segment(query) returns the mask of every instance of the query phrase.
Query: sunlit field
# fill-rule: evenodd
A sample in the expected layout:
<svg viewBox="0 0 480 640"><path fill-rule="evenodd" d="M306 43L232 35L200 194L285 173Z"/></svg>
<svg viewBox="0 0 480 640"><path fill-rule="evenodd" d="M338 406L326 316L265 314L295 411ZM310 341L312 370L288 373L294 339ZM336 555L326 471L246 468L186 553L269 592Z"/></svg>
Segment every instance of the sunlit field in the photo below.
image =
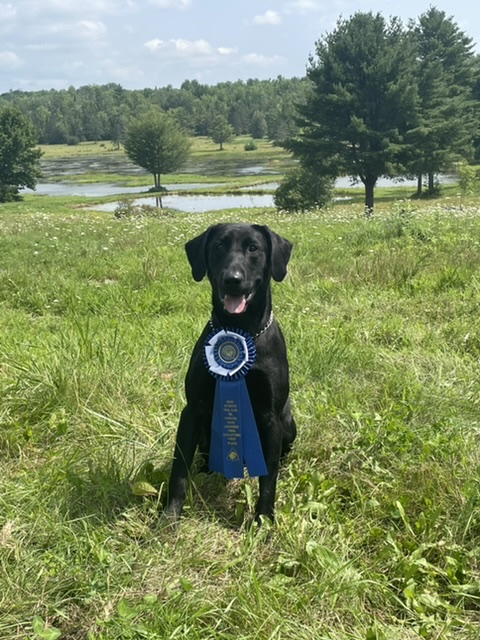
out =
<svg viewBox="0 0 480 640"><path fill-rule="evenodd" d="M155 217L119 219L80 208L83 199L33 197L0 207L0 635L2 639L136 640L142 638L324 640L477 640L480 621L480 203L454 196L427 203L382 202L373 220L363 218L361 204L337 205L322 212L288 216L271 210L246 210L194 215L166 212ZM279 476L276 525L252 526L252 509L257 493L256 479L224 483L218 475L195 475L179 529L173 531L161 518L178 417L184 402L183 381L191 350L211 311L209 286L192 280L183 244L215 221L240 220L266 224L295 243L288 279L273 285L274 309L288 342L298 439Z"/></svg>
<svg viewBox="0 0 480 640"><path fill-rule="evenodd" d="M292 165L292 160L289 154L282 148L265 139L253 141L249 136L238 136L224 144L223 150L219 151L219 146L206 137L191 137L191 155L179 173L162 175L162 185L168 187L173 183L205 183L205 187L211 193L270 182L279 179ZM85 142L77 145L40 145L44 174L40 181L47 182L67 181L73 183L113 183L128 186L145 186L145 190L153 186L153 178L148 172L133 165L126 155L122 146L118 148L110 142ZM260 167L259 175L242 175L237 171L241 167ZM256 149L250 151L246 150L245 146L253 142Z"/></svg>
<svg viewBox="0 0 480 640"><path fill-rule="evenodd" d="M195 136L191 138L192 148L193 155L219 154L226 156L233 154L237 155L247 153L251 156L262 155L268 154L271 158L272 149L277 149L276 157L283 158L288 158L289 154L280 147L275 147L272 142L265 139L258 139L252 140L251 136L235 136L231 141L224 143L224 148L221 152L218 147L220 146L207 137ZM114 153L124 153L122 145L119 149L115 144L108 141L102 142L85 142L75 145L39 145L46 159L57 158L64 158L93 155L102 155ZM244 148L246 144L253 141L257 149L246 153Z"/></svg>

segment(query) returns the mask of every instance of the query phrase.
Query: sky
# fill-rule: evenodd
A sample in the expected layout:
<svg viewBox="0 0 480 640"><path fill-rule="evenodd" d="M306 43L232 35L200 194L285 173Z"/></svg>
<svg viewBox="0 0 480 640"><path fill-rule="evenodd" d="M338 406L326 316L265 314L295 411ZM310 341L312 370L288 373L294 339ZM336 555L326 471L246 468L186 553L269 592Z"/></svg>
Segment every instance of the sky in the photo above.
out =
<svg viewBox="0 0 480 640"><path fill-rule="evenodd" d="M74 0L0 0L0 93L16 90L60 89L96 84L117 83L128 89L171 86L178 87L186 79L212 85L227 81L304 76L310 53L315 52L315 41L333 30L339 17L348 18L358 11L380 12L387 18L398 15L405 23L427 11L432 4L453 19L461 29L474 40L476 53L480 53L480 2L476 0L404 0L398 3L391 0Z"/></svg>

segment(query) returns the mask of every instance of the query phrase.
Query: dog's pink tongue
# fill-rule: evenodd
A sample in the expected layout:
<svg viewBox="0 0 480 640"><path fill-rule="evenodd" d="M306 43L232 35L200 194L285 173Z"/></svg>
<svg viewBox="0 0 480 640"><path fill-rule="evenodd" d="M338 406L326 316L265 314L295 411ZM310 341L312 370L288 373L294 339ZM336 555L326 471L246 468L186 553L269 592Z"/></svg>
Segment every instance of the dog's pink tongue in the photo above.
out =
<svg viewBox="0 0 480 640"><path fill-rule="evenodd" d="M228 313L233 314L240 314L244 312L246 307L246 299L244 295L240 296L235 296L225 295L224 300L224 307Z"/></svg>

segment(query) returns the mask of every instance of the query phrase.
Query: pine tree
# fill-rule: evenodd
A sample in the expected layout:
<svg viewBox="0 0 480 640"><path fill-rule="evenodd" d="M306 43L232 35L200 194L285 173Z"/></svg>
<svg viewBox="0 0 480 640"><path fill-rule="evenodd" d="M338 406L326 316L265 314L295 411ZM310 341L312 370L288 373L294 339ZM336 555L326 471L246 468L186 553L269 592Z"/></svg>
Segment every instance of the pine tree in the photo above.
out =
<svg viewBox="0 0 480 640"><path fill-rule="evenodd" d="M418 99L415 78L415 49L398 19L392 18L388 24L380 14L358 12L347 20L339 20L334 31L316 42L316 57L311 57L307 75L311 82L311 91L304 106L299 107L301 134L285 144L300 160L303 165L313 167L319 172L332 176L349 175L359 179L365 187L365 209L368 214L373 213L375 184L380 176L395 176L403 173L408 155L404 136L415 122Z"/></svg>
<svg viewBox="0 0 480 640"><path fill-rule="evenodd" d="M451 18L447 18L445 13L431 6L428 11L420 16L417 22L411 25L411 31L417 47L419 64L418 77L420 104L418 126L410 132L409 137L412 147L412 157L409 164L410 172L418 175L418 186L417 191L420 196L422 188L422 174L428 174L428 192L434 192L434 175L449 168L453 160L470 156L473 139L472 103L473 65L474 59L472 39L465 35Z"/></svg>

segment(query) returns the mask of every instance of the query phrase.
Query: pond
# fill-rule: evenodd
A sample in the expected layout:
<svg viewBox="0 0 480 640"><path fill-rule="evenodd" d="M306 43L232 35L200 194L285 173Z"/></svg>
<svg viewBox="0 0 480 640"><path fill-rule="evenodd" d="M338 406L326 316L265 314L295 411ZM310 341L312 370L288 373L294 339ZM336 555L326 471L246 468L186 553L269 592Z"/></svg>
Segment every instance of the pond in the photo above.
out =
<svg viewBox="0 0 480 640"><path fill-rule="evenodd" d="M274 206L274 197L273 193L258 194L248 193L249 190L257 190L274 191L278 186L279 182L271 182L266 184L242 188L243 194L232 194L210 195L200 194L196 195L168 194L163 195L161 199L162 207L174 209L189 213L199 213L207 211L214 211L232 208L258 208ZM406 186L416 188L416 180L391 180L384 178L379 178L377 187L385 187ZM132 204L141 206L142 205L159 206L160 204L157 197L153 195L135 199ZM336 188L348 189L356 186L362 188L361 184L352 184L351 178L345 177L337 178ZM117 201L103 204L95 205L95 210L113 212L119 204ZM446 175L440 177L440 182L446 184L455 180L454 176ZM193 189L193 185L169 185L169 188L178 189L182 187ZM347 196L335 200L350 200ZM203 184L197 186L207 186Z"/></svg>
<svg viewBox="0 0 480 640"><path fill-rule="evenodd" d="M417 179L398 179L381 177L377 180L376 187L411 187L416 189L417 185ZM352 183L352 179L348 176L344 176L337 178L335 185L336 189L362 188L363 186L361 182ZM455 175L437 175L436 180L441 184L449 184L456 182L457 178Z"/></svg>
<svg viewBox="0 0 480 640"><path fill-rule="evenodd" d="M65 182L55 183L49 183L38 183L35 191L25 189L25 193L34 193L38 195L59 196L73 196L96 197L122 195L136 193L141 193L147 191L148 187L144 186L128 187L117 184L109 183L101 183L79 184ZM167 185L167 190L192 190L202 188L221 186L221 183L185 183L181 184L171 184Z"/></svg>
<svg viewBox="0 0 480 640"><path fill-rule="evenodd" d="M60 196L79 196L89 198L98 198L104 196L119 196L138 193L143 195L132 203L138 205L146 204L157 206L156 195L146 195L147 186L127 187L113 182L76 184L68 182L68 176L95 173L125 175L149 175L131 162L124 155L112 152L112 154L70 159L61 158L42 161L44 182L39 183L34 193L39 195ZM199 194L165 193L162 197L163 206L187 212L197 212L235 208L274 207L273 192L279 186L278 177L283 169L277 168L273 169L261 164L255 164L253 158L238 160L219 158L205 163L193 158L190 166L184 169L184 173L192 172L206 176L224 175L263 176L272 176L272 181L264 184L244 187L235 195L211 195ZM196 189L220 186L219 182L205 183L190 183L165 185L169 191L191 191ZM404 186L415 189L417 180L392 180L380 177L376 187L395 187ZM361 183L353 183L349 177L339 177L335 185L337 189L362 188ZM96 210L114 211L118 205L118 201L94 206ZM439 182L445 184L455 180L454 176L439 176ZM57 179L63 177L63 182L49 182L49 178ZM223 184L228 189L228 183Z"/></svg>
<svg viewBox="0 0 480 640"><path fill-rule="evenodd" d="M128 187L112 183L101 183L79 184L64 182L51 182L38 183L35 191L25 190L25 193L35 193L36 195L97 197L141 193L147 190L147 186ZM173 183L167 185L167 189L171 191L193 190L203 188L221 186L221 183ZM379 178L377 187L391 187L404 186L416 188L416 180L395 181L384 178ZM241 188L242 192L255 191L273 191L279 186L279 182L271 182L260 185L254 185ZM355 187L361 188L361 184L352 184L350 177L339 177L336 182L336 189L347 189ZM456 179L453 175L440 176L439 181L443 184L453 183ZM192 199L206 196L183 196L181 202L185 202L187 198ZM240 204L232 206L262 206ZM149 196L149 201L154 200L154 196ZM211 196L216 199L223 196ZM181 197L164 195L164 197ZM234 198L241 196L224 196ZM213 199L212 204L218 201Z"/></svg>
<svg viewBox="0 0 480 640"><path fill-rule="evenodd" d="M163 195L161 199L163 207L175 209L189 213L199 213L207 211L213 211L234 208L253 208L274 207L273 195L269 194L259 195L250 194L232 195L222 194L224 195L189 195L174 194L170 195ZM157 206L157 197L153 196L135 199L132 204L141 206L145 204L153 206ZM119 204L118 202L112 202L108 203L100 204L91 207L98 211L106 211L113 212Z"/></svg>
<svg viewBox="0 0 480 640"><path fill-rule="evenodd" d="M114 151L104 155L68 158L57 158L41 159L41 168L44 179L63 177L67 181L69 175L76 175L98 173L123 175L127 176L136 175L149 175L147 171L131 162L123 153ZM277 175L283 171L278 168L272 168L262 165L254 165L251 158L230 158L220 155L216 158L211 158L207 161L201 158L191 157L187 163L182 169L182 173L208 176L227 175L240 176Z"/></svg>

